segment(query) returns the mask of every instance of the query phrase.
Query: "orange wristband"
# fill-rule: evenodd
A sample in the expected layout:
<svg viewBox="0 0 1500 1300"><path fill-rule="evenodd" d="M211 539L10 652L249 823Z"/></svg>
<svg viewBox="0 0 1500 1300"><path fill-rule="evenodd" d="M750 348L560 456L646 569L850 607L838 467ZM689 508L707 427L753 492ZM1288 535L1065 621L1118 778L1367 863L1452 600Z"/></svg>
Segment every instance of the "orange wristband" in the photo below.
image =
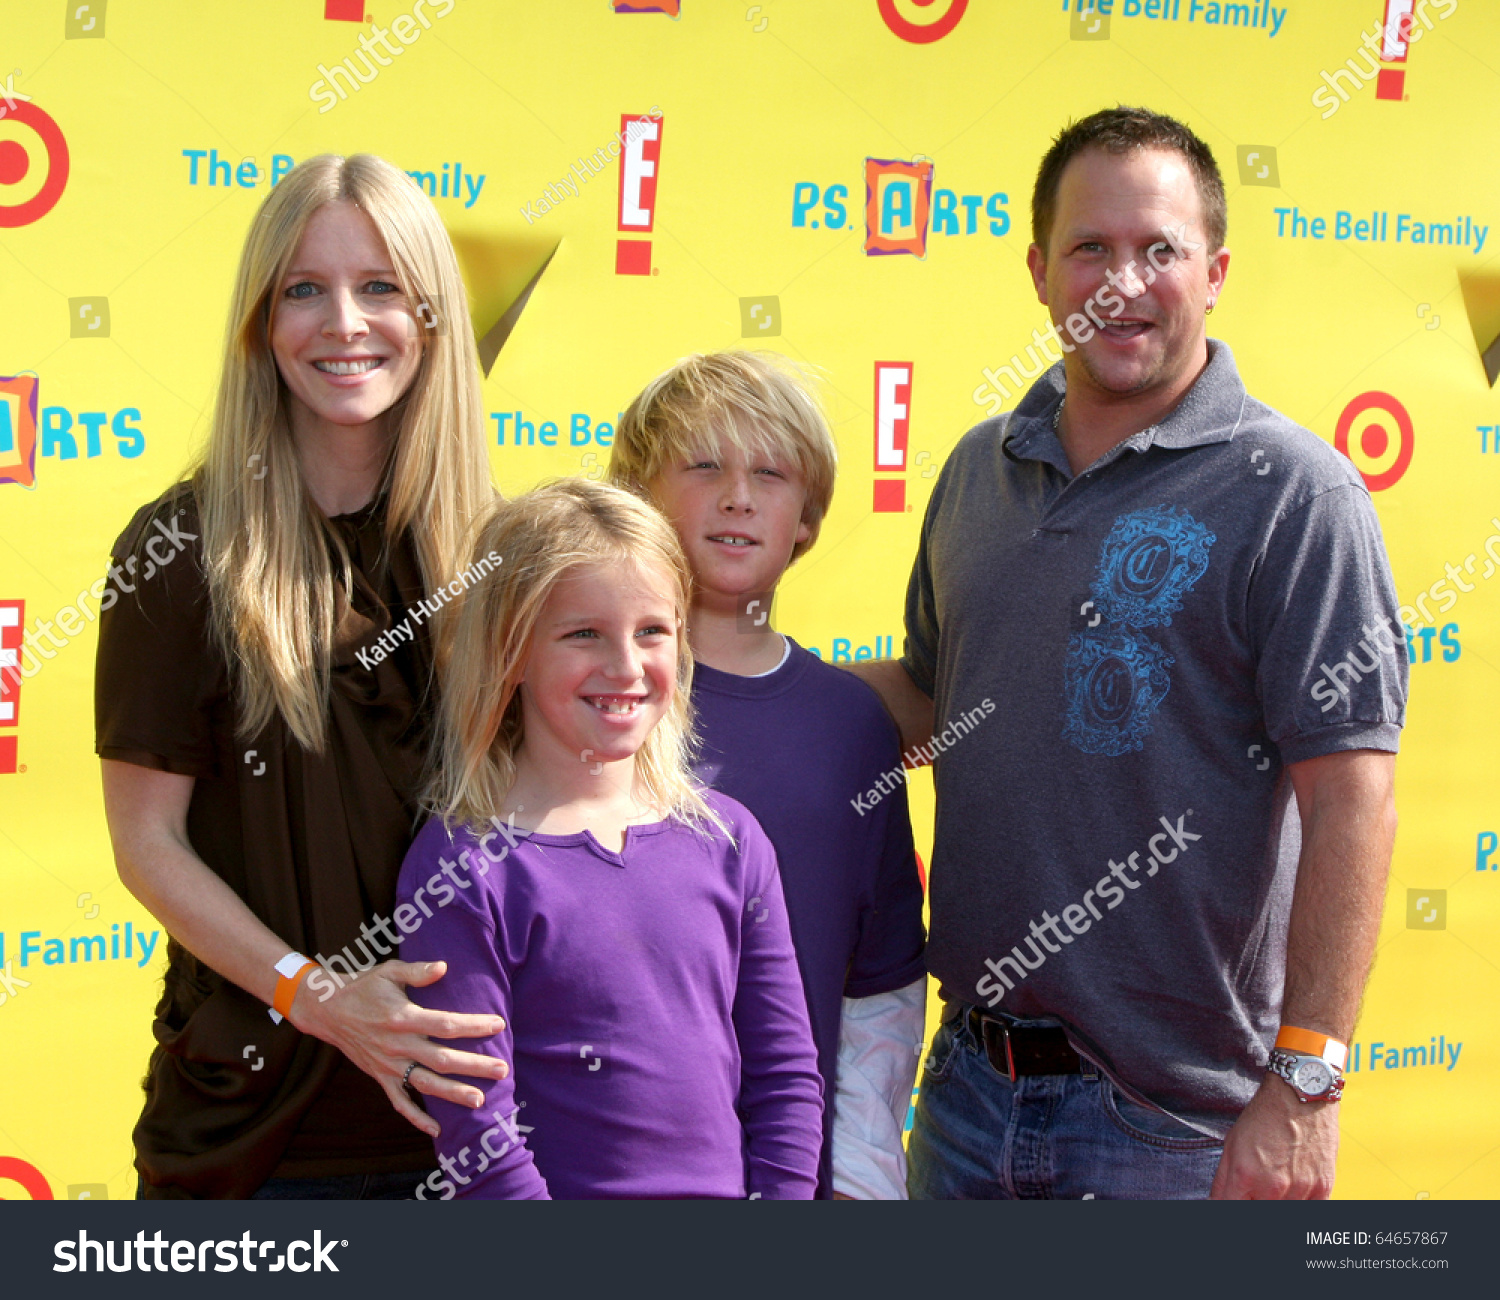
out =
<svg viewBox="0 0 1500 1300"><path fill-rule="evenodd" d="M1347 1057L1347 1046L1334 1038L1296 1027L1283 1025L1280 1029L1274 1044L1275 1048L1317 1056L1341 1071Z"/></svg>
<svg viewBox="0 0 1500 1300"><path fill-rule="evenodd" d="M277 964L278 978L270 1014L276 1024L289 1015L296 992L302 981L310 971L316 968L317 964L299 954L293 953ZM301 962L289 976L285 971L294 961Z"/></svg>

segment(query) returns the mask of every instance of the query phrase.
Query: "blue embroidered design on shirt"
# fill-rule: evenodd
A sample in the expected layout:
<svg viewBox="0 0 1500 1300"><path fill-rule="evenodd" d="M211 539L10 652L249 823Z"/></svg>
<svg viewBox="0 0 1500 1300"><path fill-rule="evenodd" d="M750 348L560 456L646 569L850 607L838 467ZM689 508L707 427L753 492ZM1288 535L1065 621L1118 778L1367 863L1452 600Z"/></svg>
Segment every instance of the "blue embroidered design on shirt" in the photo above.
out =
<svg viewBox="0 0 1500 1300"><path fill-rule="evenodd" d="M1066 708L1063 737L1082 751L1112 757L1142 749L1153 717L1171 685L1168 670L1175 659L1138 629L1159 625L1169 626L1183 599L1205 573L1216 536L1184 510L1162 506L1121 515L1101 546L1099 565L1091 589L1101 620L1098 626L1070 636L1065 671Z"/></svg>
<svg viewBox="0 0 1500 1300"><path fill-rule="evenodd" d="M1158 645L1131 629L1116 625L1070 636L1066 673L1067 713L1064 737L1086 752L1115 756L1142 748L1152 716L1171 685L1166 669L1176 661Z"/></svg>
<svg viewBox="0 0 1500 1300"><path fill-rule="evenodd" d="M1121 516L1102 545L1098 574L1091 587L1098 607L1107 619L1137 628L1171 624L1171 615L1181 609L1182 597L1196 584L1208 567L1209 550L1216 537L1185 512L1165 506Z"/></svg>

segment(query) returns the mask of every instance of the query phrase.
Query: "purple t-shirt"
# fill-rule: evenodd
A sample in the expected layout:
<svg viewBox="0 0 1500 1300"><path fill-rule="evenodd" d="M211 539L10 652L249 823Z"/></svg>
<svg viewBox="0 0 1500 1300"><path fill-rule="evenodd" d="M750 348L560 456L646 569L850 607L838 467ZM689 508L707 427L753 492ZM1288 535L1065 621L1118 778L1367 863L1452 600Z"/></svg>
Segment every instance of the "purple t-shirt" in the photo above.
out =
<svg viewBox="0 0 1500 1300"><path fill-rule="evenodd" d="M445 960L449 972L432 986L409 989L413 1001L434 1009L503 1015L508 1026L490 1039L452 1044L511 1061L512 1073L501 1081L463 1080L485 1090L485 1103L475 1111L430 1097L425 1104L443 1128L436 1145L445 1180L431 1182L432 1197L541 1198L811 1198L815 1188L821 1128L821 1087L772 848L752 816L734 801L711 791L705 795L734 838L697 831L675 820L628 827L623 853L603 848L591 835L448 831L434 818L419 833L402 865L396 923L407 931L400 953L405 961Z"/></svg>
<svg viewBox="0 0 1500 1300"><path fill-rule="evenodd" d="M775 672L759 677L736 676L702 665L694 667L693 699L702 746L698 777L749 808L775 847L795 951L803 979L826 1101L819 1197L831 1197L831 1138L842 997L862 998L904 987L924 976L923 891L917 869L904 779L880 783L890 793L869 798L882 774L902 771L899 735L873 690L855 676L825 664L790 639L789 656Z"/></svg>

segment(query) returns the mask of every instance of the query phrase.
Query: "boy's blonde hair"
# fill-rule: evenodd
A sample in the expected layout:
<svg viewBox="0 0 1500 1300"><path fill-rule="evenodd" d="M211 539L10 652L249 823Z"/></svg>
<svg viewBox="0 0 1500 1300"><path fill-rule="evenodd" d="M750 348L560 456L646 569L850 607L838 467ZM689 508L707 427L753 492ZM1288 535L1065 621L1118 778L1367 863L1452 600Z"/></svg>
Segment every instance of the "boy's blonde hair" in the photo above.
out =
<svg viewBox="0 0 1500 1300"><path fill-rule="evenodd" d="M792 562L813 546L832 499L838 455L829 425L813 393L811 373L783 357L766 352L730 351L688 356L651 381L623 414L613 444L609 472L611 480L649 497L651 483L671 462L730 444L747 456L768 455L798 464L806 489L802 520L810 527L809 539L794 546Z"/></svg>
<svg viewBox="0 0 1500 1300"><path fill-rule="evenodd" d="M676 614L677 673L672 703L635 756L638 787L653 804L691 824L718 823L688 770L693 748L690 701L693 662L685 631L691 574L675 530L657 510L625 490L576 478L553 481L510 501L497 504L478 529L472 556L496 567L461 597L442 694L434 773L428 783L426 803L450 825L480 826L499 815L516 777L516 755L525 736L520 687L541 610L561 580L579 566L604 563L654 565L670 577Z"/></svg>

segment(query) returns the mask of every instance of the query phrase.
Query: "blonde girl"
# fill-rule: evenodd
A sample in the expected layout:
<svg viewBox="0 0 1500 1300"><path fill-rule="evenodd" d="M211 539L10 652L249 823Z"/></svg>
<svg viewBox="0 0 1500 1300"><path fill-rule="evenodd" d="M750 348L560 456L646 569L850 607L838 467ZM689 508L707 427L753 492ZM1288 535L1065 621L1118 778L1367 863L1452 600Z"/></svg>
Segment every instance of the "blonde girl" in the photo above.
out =
<svg viewBox="0 0 1500 1300"><path fill-rule="evenodd" d="M821 1142L821 1087L771 845L743 806L695 784L688 771L691 658L685 638L689 572L674 530L653 508L621 489L573 479L543 487L495 510L472 551L499 568L466 594L456 630L431 799L438 814L421 830L401 869L397 913L409 926L402 954L414 961L445 953L453 973L413 994L427 1008L492 1012L509 1026L478 1050L514 1063L514 1075L488 1081L483 1105L473 1110L433 1096L428 1108L440 1122L439 1165L423 1197L812 1197Z"/></svg>

